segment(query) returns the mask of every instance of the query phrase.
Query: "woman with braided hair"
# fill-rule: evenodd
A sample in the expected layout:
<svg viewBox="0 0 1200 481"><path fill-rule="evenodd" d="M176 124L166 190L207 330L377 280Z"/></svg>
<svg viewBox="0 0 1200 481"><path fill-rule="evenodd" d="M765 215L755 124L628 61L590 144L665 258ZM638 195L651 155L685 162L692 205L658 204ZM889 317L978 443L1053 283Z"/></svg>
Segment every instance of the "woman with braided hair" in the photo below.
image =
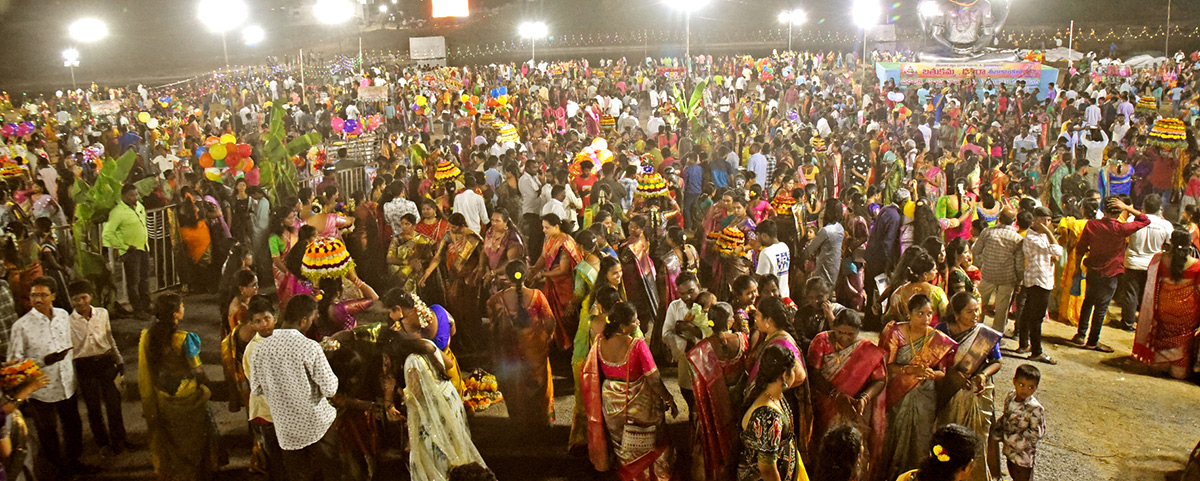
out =
<svg viewBox="0 0 1200 481"><path fill-rule="evenodd" d="M496 374L501 389L505 394L509 415L519 425L546 428L554 417L553 394L549 358L550 346L555 326L555 319L545 295L540 291L526 287L528 267L523 260L512 260L505 266L505 274L511 286L492 296L487 302L487 311L491 321L492 340L491 344L497 369Z"/></svg>

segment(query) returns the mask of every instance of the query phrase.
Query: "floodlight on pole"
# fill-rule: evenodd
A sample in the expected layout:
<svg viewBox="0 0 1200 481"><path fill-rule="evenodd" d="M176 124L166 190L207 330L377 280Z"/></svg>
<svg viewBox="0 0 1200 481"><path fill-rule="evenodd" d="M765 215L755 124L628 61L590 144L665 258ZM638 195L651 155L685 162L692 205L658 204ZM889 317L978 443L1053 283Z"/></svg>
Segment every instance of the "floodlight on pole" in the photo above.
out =
<svg viewBox="0 0 1200 481"><path fill-rule="evenodd" d="M788 51L792 51L792 35L793 26L805 23L807 20L807 14L802 10L797 9L793 10L782 11L779 15L778 18L781 23L787 24L788 28Z"/></svg>
<svg viewBox="0 0 1200 481"><path fill-rule="evenodd" d="M518 32L520 37L530 39L532 48L531 51L531 64L536 65L536 43L538 39L545 38L548 34L548 27L544 22L538 21L532 22L524 22L518 26Z"/></svg>
<svg viewBox="0 0 1200 481"><path fill-rule="evenodd" d="M388 12L388 6L385 4L381 4L378 9L378 11L382 14L383 14Z"/></svg>
<svg viewBox="0 0 1200 481"><path fill-rule="evenodd" d="M221 34L224 58L227 69L229 65L226 37L226 33L243 24L248 16L248 8L242 0L200 0L198 11L200 20L210 31Z"/></svg>
<svg viewBox="0 0 1200 481"><path fill-rule="evenodd" d="M265 30L260 26L254 24L243 29L243 38L245 45L250 46L256 45L264 40L266 35Z"/></svg>
<svg viewBox="0 0 1200 481"><path fill-rule="evenodd" d="M351 2L346 0L318 0L313 7L314 13L320 22L327 24L339 24L347 22L354 16L355 8Z"/></svg>
<svg viewBox="0 0 1200 481"><path fill-rule="evenodd" d="M80 65L79 58L79 52L74 48L67 48L62 53L64 61L64 66L70 69L72 81L73 89L77 88L74 69Z"/></svg>
<svg viewBox="0 0 1200 481"><path fill-rule="evenodd" d="M863 43L862 56L865 65L867 54L867 31L871 28L878 24L879 19L882 14L882 9L877 0L854 0L851 13L855 24L863 30Z"/></svg>
<svg viewBox="0 0 1200 481"><path fill-rule="evenodd" d="M687 57L687 61L686 65L687 73L686 78L690 78L692 69L692 60L690 54L690 19L692 12L699 10L708 4L712 0L665 0L668 5L677 10L685 12L685 53Z"/></svg>
<svg viewBox="0 0 1200 481"><path fill-rule="evenodd" d="M68 32L71 38L79 42L90 43L102 39L108 35L108 26L102 21L95 18L84 18L74 21L68 28Z"/></svg>
<svg viewBox="0 0 1200 481"><path fill-rule="evenodd" d="M942 14L940 5L935 0L925 0L918 5L919 13L922 18L928 19L936 17Z"/></svg>

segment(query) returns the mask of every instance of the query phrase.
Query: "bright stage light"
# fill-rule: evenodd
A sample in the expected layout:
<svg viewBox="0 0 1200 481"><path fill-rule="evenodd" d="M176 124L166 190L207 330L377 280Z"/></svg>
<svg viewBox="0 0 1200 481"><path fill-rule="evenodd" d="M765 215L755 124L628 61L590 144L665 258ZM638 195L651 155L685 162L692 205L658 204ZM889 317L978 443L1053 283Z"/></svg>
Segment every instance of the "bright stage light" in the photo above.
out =
<svg viewBox="0 0 1200 481"><path fill-rule="evenodd" d="M548 34L548 26L543 22L524 22L519 27L519 35L523 38L534 38L534 39L546 37Z"/></svg>
<svg viewBox="0 0 1200 481"><path fill-rule="evenodd" d="M780 23L796 25L802 24L807 21L807 14L803 10L795 9L796 10L785 11L781 12L778 17Z"/></svg>
<svg viewBox="0 0 1200 481"><path fill-rule="evenodd" d="M249 46L255 45L261 42L265 39L265 32L263 28L257 25L253 25L245 28L243 31L244 43Z"/></svg>
<svg viewBox="0 0 1200 481"><path fill-rule="evenodd" d="M322 23L331 24L338 24L343 23L354 17L354 8L353 4L345 0L319 0L313 7L314 13Z"/></svg>
<svg viewBox="0 0 1200 481"><path fill-rule="evenodd" d="M698 10L706 6L711 0L665 0L668 5L672 8L678 10L690 13Z"/></svg>
<svg viewBox="0 0 1200 481"><path fill-rule="evenodd" d="M232 30L243 24L248 16L248 10L246 4L240 0L200 0L198 12L201 22L211 31L217 33L224 33Z"/></svg>
<svg viewBox="0 0 1200 481"><path fill-rule="evenodd" d="M85 42L93 42L101 39L107 36L108 32L107 26L103 21L93 18L84 18L76 21L71 24L68 29L70 37L76 41Z"/></svg>
<svg viewBox="0 0 1200 481"><path fill-rule="evenodd" d="M855 0L852 9L852 15L854 19L854 23L861 28L868 29L878 24L880 16L882 15L882 10L877 0Z"/></svg>

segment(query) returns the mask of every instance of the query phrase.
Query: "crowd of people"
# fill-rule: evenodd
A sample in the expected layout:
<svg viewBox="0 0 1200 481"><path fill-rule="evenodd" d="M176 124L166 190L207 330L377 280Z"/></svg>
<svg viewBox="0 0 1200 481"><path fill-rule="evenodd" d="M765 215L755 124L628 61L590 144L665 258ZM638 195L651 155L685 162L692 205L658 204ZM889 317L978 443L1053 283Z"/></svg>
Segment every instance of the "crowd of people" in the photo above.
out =
<svg viewBox="0 0 1200 481"><path fill-rule="evenodd" d="M21 117L5 133L0 300L0 329L11 368L31 359L38 368L4 384L4 468L10 480L45 470L87 474L76 391L84 397L93 440L106 455L129 450L117 387L125 370L106 308L92 304L109 290L77 268L89 244L75 220L104 207L100 242L121 262L129 307L110 302L114 319L144 319L136 376L155 474L161 479L210 479L228 459L209 405L214 391L227 393L230 411L244 410L253 441L250 469L276 479L373 479L385 449L405 449L412 480L493 479L472 440L471 416L492 372L514 430L537 437L556 420L552 376L570 360L574 407L567 449L625 480L949 480L1032 479L1047 414L1033 394L1056 363L1041 342L1045 318L1079 326L1073 345L1112 353L1100 336L1113 300L1122 311L1115 327L1136 332L1133 356L1180 379L1195 371L1200 319L1200 235L1197 61L1181 57L1118 78L1071 69L1050 92L985 78L898 85L852 54L786 52L763 58L701 56L689 77L676 61L581 61L433 69L377 64L341 80L305 85L290 78L222 78L168 89L93 89L5 104L3 113ZM171 211L170 235L186 292L216 294L220 318L192 319L179 293L150 293L152 261L147 206ZM109 205L76 204L77 192L114 173L115 156L137 153ZM327 142L274 163L269 130L281 120L288 140L317 131ZM199 357L204 349L219 349L225 378L208 380ZM221 344L210 348L185 326L199 322L220 325ZM997 404L995 374L1020 358L1010 393ZM223 170L212 163L234 137L251 146ZM301 186L262 183L266 169L298 170ZM689 439L671 439L665 424L686 408ZM385 87L390 101L363 100L357 87ZM354 157L345 146L372 138L368 157ZM361 188L338 183L349 175L364 178ZM96 112L99 103L120 105L118 113Z"/></svg>

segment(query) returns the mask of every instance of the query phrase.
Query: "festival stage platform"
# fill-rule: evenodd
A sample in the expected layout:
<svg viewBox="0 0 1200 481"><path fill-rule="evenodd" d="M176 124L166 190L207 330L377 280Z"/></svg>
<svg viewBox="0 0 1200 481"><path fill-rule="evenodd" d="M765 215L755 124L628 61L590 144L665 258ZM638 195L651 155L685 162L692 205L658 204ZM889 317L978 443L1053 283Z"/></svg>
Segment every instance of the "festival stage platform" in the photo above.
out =
<svg viewBox="0 0 1200 481"><path fill-rule="evenodd" d="M1028 90L1039 88L1038 99L1044 101L1052 83L1057 83L1059 70L1036 62L1005 62L999 61L965 62L939 61L935 62L876 62L876 75L881 83L891 79L899 87L905 90L908 86L929 83L931 87L942 83L953 84L972 76L979 80L981 87L989 78L995 84L1002 84L1014 85L1023 80Z"/></svg>

